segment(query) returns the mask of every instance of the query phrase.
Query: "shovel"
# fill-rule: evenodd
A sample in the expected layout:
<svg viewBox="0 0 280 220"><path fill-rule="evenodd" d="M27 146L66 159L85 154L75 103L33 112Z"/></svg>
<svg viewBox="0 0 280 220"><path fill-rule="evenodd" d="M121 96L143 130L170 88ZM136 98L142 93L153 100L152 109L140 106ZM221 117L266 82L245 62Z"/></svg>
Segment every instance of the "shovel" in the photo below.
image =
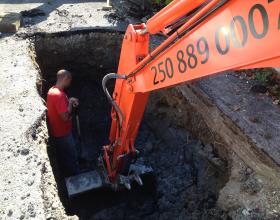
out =
<svg viewBox="0 0 280 220"><path fill-rule="evenodd" d="M76 121L77 130L78 136L78 140L77 147L79 159L82 161L87 159L86 155L84 151L85 147L84 148L84 144L82 140L81 133L80 125L79 112L78 106L73 106L73 111Z"/></svg>
<svg viewBox="0 0 280 220"><path fill-rule="evenodd" d="M65 178L66 188L67 186L68 197L71 198L80 194L91 190L95 190L102 189L104 186L102 179L98 172L93 170L88 170L77 175ZM80 162L81 164L81 162L86 164L88 162L87 157L82 139L80 125L78 106L73 106L73 113L75 117L76 121L77 130L78 136L78 141L77 146L78 154Z"/></svg>

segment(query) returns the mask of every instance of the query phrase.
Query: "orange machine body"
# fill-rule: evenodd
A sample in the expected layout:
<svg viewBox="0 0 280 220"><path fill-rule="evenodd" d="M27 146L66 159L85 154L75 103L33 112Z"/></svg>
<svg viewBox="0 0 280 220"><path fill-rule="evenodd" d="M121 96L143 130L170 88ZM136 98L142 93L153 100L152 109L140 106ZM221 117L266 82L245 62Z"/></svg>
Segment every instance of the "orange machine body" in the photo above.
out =
<svg viewBox="0 0 280 220"><path fill-rule="evenodd" d="M176 0L150 19L147 24L135 25L129 25L124 38L118 70L118 74L126 74L127 80L117 78L113 97L123 113L124 119L120 130L118 126L118 118L114 109L112 109L112 122L110 136L111 145L104 147L104 157L109 178L114 181L124 165L120 155L137 152L134 145L137 134L149 96L149 92L168 87L225 71L230 70L248 69L262 67L276 67L280 65L280 17L279 13L280 7L280 0L234 0L224 1L214 0L210 1ZM149 35L164 32L166 27L190 12L196 10L181 27L175 30L171 36L153 51L149 53Z"/></svg>

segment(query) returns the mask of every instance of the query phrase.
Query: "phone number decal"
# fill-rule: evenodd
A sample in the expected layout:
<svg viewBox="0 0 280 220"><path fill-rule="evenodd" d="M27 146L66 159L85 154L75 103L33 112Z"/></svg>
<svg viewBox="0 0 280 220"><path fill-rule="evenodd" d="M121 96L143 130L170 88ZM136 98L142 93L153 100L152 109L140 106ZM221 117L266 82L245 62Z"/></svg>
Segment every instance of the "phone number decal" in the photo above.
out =
<svg viewBox="0 0 280 220"><path fill-rule="evenodd" d="M249 35L256 39L262 39L266 37L269 31L269 17L266 8L261 4L255 4L250 8L247 19L243 17L238 15L233 17L229 25L229 29L228 34L223 34L225 27L218 28L214 34L215 36L215 48L219 54L223 56L227 54L230 50L231 45L231 41L233 42L232 46L235 48L243 48L248 42ZM156 85L164 82L168 79L172 79L177 72L181 74L185 74L190 69L195 69L199 65L203 65L207 63L211 55L209 44L205 37L199 37L197 42L188 44L185 49L181 49L176 52L176 56L174 60L169 57L165 58L165 60L151 67L151 70L153 74L153 84ZM257 24L256 20L253 18L257 14L261 17L261 22ZM239 39L239 33L236 29L235 26L239 26L240 28L241 37ZM280 25L280 15L279 17L279 27ZM268 1L268 3L273 2L273 1ZM248 21L248 25L247 26L246 21Z"/></svg>

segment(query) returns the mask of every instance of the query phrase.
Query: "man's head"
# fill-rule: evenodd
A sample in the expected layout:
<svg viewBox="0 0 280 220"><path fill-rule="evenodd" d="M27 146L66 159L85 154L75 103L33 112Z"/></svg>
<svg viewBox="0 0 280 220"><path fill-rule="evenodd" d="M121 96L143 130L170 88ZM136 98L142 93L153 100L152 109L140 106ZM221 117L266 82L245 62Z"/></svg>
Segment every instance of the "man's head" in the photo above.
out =
<svg viewBox="0 0 280 220"><path fill-rule="evenodd" d="M62 69L63 70L59 70L57 73L57 84L61 86L61 87L65 89L66 88L70 86L72 78L72 76L71 72L70 72L66 70Z"/></svg>

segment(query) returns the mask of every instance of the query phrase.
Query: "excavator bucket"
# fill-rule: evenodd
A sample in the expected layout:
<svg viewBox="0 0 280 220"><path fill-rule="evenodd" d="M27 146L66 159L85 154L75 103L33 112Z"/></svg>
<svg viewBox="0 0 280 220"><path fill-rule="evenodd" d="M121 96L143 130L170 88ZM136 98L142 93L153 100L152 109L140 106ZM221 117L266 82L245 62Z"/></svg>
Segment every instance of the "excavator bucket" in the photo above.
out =
<svg viewBox="0 0 280 220"><path fill-rule="evenodd" d="M145 186L145 182L141 180L153 174L153 170L150 166L146 166L140 157L136 162L131 164L129 169L129 173L126 175L119 175L118 180L115 184L111 184L108 180L106 182L106 169L102 166L100 166L98 171L94 170L79 174L78 175L65 178L66 188L67 188L68 196L70 199L83 193L90 191L102 190L110 188L115 191L119 191L124 189L131 190L131 184L136 183L141 186Z"/></svg>

